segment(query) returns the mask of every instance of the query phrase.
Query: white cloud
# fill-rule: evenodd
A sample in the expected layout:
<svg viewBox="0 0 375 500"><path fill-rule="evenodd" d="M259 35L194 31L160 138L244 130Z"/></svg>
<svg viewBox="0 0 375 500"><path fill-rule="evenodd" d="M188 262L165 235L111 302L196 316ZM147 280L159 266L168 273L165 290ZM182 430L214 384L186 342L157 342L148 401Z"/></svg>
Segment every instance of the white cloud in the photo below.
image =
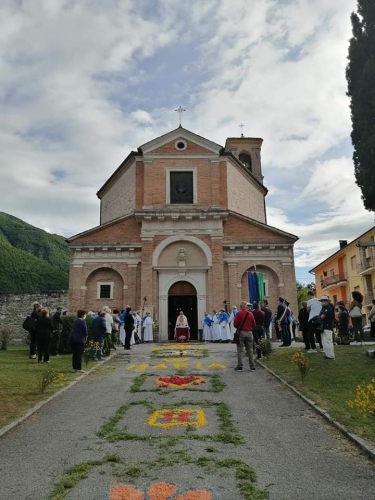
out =
<svg viewBox="0 0 375 500"><path fill-rule="evenodd" d="M223 145L226 137L239 134L238 123L246 123L245 134L264 137L263 158L266 184L272 179L270 194L272 205L268 210L268 222L302 237L296 245L299 265L313 265L337 247L337 240L354 238L372 224L374 218L364 210L353 178L351 160L339 152L336 159L324 161L322 156L350 136L350 119L345 78L346 55L350 33L350 13L355 7L355 0L296 0L292 2L273 0L238 0L234 9L231 0L194 0L190 2L130 0L101 2L97 0L30 0L21 3L5 0L0 5L0 17L6 20L0 35L0 181L2 188L1 209L57 233L77 233L97 224L99 208L95 193L131 150L176 126L175 108L181 103L187 110L183 119L186 127ZM162 88L152 85L154 77L168 72L170 57L180 65L181 81L166 77ZM296 216L305 205L312 207L309 220L302 224ZM167 90L171 102L162 107L154 103L158 94ZM150 85L148 94L135 94L147 81ZM142 63L156 60L150 72ZM283 182L285 176L292 179L289 190ZM55 171L63 172L61 178L56 178ZM168 56L161 55L167 47Z"/></svg>
<svg viewBox="0 0 375 500"><path fill-rule="evenodd" d="M139 110L133 111L135 112L130 113L130 117L136 122L137 122L141 125L151 125L153 124L153 120L151 116L147 111L138 109Z"/></svg>
<svg viewBox="0 0 375 500"><path fill-rule="evenodd" d="M281 208L268 208L268 223L284 229L300 236L300 240L296 243L296 265L313 267L338 249L338 239L345 239L351 241L374 225L374 214L370 213L364 209L360 197L360 191L354 182L353 167L350 159L345 157L321 162L317 161L314 167L313 172L307 185L298 197L293 200L289 200L289 204L296 213L303 208L307 202L314 207L307 221L296 223L289 219Z"/></svg>

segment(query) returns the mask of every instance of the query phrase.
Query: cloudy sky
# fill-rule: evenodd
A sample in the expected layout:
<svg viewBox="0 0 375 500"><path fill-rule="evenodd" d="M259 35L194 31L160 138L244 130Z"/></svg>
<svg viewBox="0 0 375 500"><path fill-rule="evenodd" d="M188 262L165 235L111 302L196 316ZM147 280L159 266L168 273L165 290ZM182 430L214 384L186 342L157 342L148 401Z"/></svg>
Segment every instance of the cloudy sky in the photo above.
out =
<svg viewBox="0 0 375 500"><path fill-rule="evenodd" d="M95 193L131 150L179 125L175 110L181 104L185 109L183 126L222 145L227 137L240 134L239 123L245 123L245 135L263 137L263 170L269 193L267 197L268 223L300 236L296 249L297 277L308 281L307 270L337 249L339 239L353 239L374 224L374 216L364 210L353 175L349 102L346 96L345 70L348 42L351 35L350 14L356 7L356 0L188 0L2 0L0 7L2 26L0 33L0 209L43 229L68 236L99 224L99 204Z"/></svg>

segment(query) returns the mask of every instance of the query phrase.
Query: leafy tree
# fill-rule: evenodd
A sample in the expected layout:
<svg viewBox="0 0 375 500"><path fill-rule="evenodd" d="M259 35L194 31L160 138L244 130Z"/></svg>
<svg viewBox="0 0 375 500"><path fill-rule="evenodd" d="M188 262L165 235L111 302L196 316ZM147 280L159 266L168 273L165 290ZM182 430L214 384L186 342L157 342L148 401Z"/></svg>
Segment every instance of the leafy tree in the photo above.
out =
<svg viewBox="0 0 375 500"><path fill-rule="evenodd" d="M367 210L375 211L375 4L374 0L357 0L357 12L353 12L351 17L353 37L350 42L348 59L349 63L347 67L346 74L348 85L348 95L351 99L352 132L351 136L354 149L353 157L356 183L361 188L364 205Z"/></svg>
<svg viewBox="0 0 375 500"><path fill-rule="evenodd" d="M315 293L316 290L315 283L312 282L312 283L305 285L297 281L296 285L297 291L298 308L300 309L302 306L302 302L308 300L308 296L307 295L309 291L313 291Z"/></svg>

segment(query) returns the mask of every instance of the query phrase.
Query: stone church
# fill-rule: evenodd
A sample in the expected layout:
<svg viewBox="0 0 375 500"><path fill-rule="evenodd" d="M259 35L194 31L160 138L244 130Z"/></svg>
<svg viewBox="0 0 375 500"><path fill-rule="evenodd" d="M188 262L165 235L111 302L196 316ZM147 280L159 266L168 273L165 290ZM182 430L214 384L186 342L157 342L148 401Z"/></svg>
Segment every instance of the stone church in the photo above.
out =
<svg viewBox="0 0 375 500"><path fill-rule="evenodd" d="M196 339L205 311L238 305L241 299L249 299L247 272L263 273L264 293L272 309L276 309L278 296L284 296L290 301L293 311L297 312L293 246L298 238L280 229L267 225L265 199L268 190L263 183L261 156L262 139L246 137L228 138L224 147L181 127L142 145L131 152L96 194L100 200L100 225L69 238L71 254L69 297L69 309L73 311L79 308L96 311L105 305L122 310L128 303L135 309L151 311L160 341L170 340L177 315L181 308L189 320L192 339Z"/></svg>

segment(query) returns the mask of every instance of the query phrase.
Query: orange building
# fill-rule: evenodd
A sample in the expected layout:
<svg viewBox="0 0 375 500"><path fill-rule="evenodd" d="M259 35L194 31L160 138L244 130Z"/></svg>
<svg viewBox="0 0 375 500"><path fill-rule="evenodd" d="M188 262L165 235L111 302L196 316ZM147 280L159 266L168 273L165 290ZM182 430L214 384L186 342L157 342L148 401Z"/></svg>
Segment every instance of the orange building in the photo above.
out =
<svg viewBox="0 0 375 500"><path fill-rule="evenodd" d="M367 317L372 305L372 301L374 297L375 277L375 246L373 246L375 238L375 226L349 243L345 240L340 240L340 249L309 271L315 275L315 282L318 297L324 294L328 294L333 303L343 301L348 305L351 300L351 293L356 290L363 294L364 300L363 304L364 308L363 313Z"/></svg>

